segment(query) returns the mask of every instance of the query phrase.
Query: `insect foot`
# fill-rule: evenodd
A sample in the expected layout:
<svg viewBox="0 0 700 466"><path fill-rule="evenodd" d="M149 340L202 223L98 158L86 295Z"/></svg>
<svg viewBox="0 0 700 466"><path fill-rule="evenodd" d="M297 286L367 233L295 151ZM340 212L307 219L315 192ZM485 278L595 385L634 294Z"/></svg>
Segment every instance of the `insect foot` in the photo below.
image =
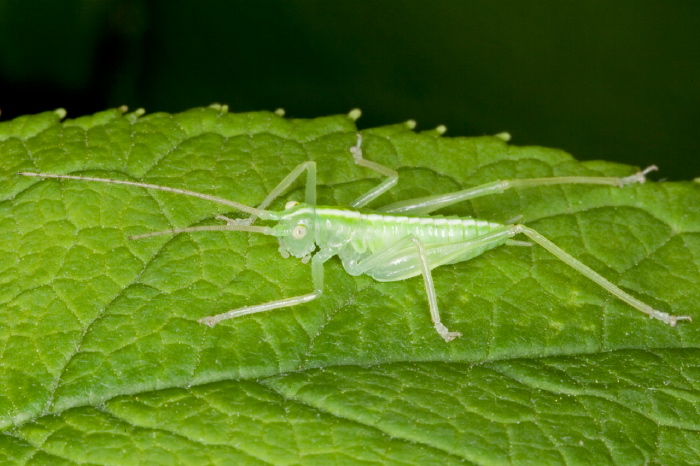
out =
<svg viewBox="0 0 700 466"><path fill-rule="evenodd" d="M661 320L662 322L666 323L674 328L679 320L685 320L692 321L692 316L677 316L669 314L668 313L656 310L652 310L649 314L649 318Z"/></svg>
<svg viewBox="0 0 700 466"><path fill-rule="evenodd" d="M444 325L440 323L436 323L435 326L436 329L442 338L447 342L449 342L457 338L463 337L460 332L450 332Z"/></svg>
<svg viewBox="0 0 700 466"><path fill-rule="evenodd" d="M202 324L206 325L210 327L214 327L218 322L214 317L216 316L207 316L209 317L205 317L198 320L199 323Z"/></svg>
<svg viewBox="0 0 700 466"><path fill-rule="evenodd" d="M621 178L619 180L619 187L625 186L629 184L634 184L638 183L641 184L646 182L646 175L653 171L658 171L658 166L652 165L645 169L627 177Z"/></svg>

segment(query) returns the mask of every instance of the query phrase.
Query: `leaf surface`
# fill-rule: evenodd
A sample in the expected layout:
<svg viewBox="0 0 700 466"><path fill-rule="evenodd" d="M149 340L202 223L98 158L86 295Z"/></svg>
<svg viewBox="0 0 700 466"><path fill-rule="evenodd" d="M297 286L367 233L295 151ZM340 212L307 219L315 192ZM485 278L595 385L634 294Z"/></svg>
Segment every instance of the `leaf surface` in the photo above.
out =
<svg viewBox="0 0 700 466"><path fill-rule="evenodd" d="M539 247L499 247L469 262L437 268L433 274L444 323L465 336L447 345L432 328L421 278L381 284L366 276L350 277L335 258L327 263L325 295L312 303L226 321L211 329L196 322L199 318L242 306L310 292L310 267L278 255L276 239L245 233L213 232L129 241L131 235L172 228L220 223L215 215L241 216L227 207L184 196L119 185L20 177L16 172L33 171L126 179L192 190L256 206L293 167L309 159L318 162L319 204L344 205L382 181L376 173L354 165L348 149L355 143L355 122L347 116L290 121L271 113L232 114L214 106L175 114L123 114L119 109L61 122L62 112L49 112L0 123L1 229L0 258L0 460L4 463L186 464L191 463L280 464L492 464L532 462L555 464L667 464L699 461L700 325L688 321L671 328L620 302ZM698 318L700 242L700 184L652 182L620 189L602 186L558 186L514 191L453 206L439 213L505 222L522 214L522 220L616 284L658 309ZM508 145L497 137L445 138L433 131L417 134L403 124L363 131L365 158L399 170L399 185L369 207L503 179L574 175L627 176L637 169L607 162L579 163L561 150ZM287 200L304 200L300 181L271 206L279 211Z"/></svg>

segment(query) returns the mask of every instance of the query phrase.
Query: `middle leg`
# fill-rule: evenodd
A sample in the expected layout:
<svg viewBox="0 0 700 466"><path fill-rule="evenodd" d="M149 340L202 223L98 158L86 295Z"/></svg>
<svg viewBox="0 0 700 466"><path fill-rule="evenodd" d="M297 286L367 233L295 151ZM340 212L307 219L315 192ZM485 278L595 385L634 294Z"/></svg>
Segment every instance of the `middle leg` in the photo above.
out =
<svg viewBox="0 0 700 466"><path fill-rule="evenodd" d="M387 249L375 253L361 261L355 262L344 260L344 266L351 275L366 274L380 281L396 281L422 275L428 300L431 318L434 326L439 335L448 342L460 336L460 332L450 332L441 321L438 306L431 270L442 265L467 260L480 254L486 250L507 242L509 238L516 234L510 226L504 226L482 236L454 243L430 244L425 244L416 237L408 236L403 238Z"/></svg>

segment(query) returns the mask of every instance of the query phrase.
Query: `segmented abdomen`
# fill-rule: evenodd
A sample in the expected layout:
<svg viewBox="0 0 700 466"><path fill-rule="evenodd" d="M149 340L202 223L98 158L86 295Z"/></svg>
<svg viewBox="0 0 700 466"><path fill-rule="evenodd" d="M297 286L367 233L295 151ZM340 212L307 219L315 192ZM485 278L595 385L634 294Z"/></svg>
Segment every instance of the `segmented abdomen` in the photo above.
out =
<svg viewBox="0 0 700 466"><path fill-rule="evenodd" d="M396 216L362 213L356 226L355 244L364 240L367 249L373 252L384 249L404 237L411 236L415 237L425 244L442 243L452 243L467 240L487 233L502 225L470 218L462 218L454 216L448 217L441 216L419 217Z"/></svg>
<svg viewBox="0 0 700 466"><path fill-rule="evenodd" d="M360 256L386 249L407 236L415 237L425 244L442 243L453 243L481 236L503 225L467 217L421 216L401 216L348 209L324 207L317 207L316 213L318 214L316 238L320 247L336 247L344 245L345 255L349 253L346 247L350 246Z"/></svg>

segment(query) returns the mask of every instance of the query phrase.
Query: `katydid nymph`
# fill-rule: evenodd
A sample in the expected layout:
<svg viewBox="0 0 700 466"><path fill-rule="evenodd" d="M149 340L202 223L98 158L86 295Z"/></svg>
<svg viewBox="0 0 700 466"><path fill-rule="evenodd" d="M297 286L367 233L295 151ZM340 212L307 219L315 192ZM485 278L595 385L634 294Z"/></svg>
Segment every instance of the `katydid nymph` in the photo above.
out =
<svg viewBox="0 0 700 466"><path fill-rule="evenodd" d="M616 297L649 316L675 327L678 320L691 320L691 316L677 316L655 309L624 291L532 229L522 224L503 224L467 217L430 216L433 211L464 201L482 196L503 193L506 189L570 184L607 185L622 188L627 185L645 182L647 173L657 168L653 166L626 177L601 177L581 176L521 179L494 182L455 192L401 201L371 211L363 207L396 185L399 174L390 168L365 159L362 152L362 137L358 132L356 144L350 148L355 164L372 170L386 177L381 183L344 207L316 205L316 164L312 161L302 163L289 173L256 208L233 201L191 191L143 183L92 177L22 172L23 176L68 179L120 184L165 191L196 197L231 207L250 215L243 219L217 218L227 223L220 225L179 228L139 235L130 239L137 239L160 235L222 230L250 232L278 237L279 251L283 257L293 256L311 264L313 291L307 294L238 308L217 315L201 318L199 322L213 327L221 321L250 314L307 303L319 297L324 289L324 263L337 254L349 275L367 274L378 281L397 281L419 276L423 278L431 318L436 331L447 343L462 335L457 331L449 331L441 321L431 270L437 267L470 260L490 249L503 245L533 246L528 242L512 240L515 235L523 235ZM305 172L306 172L305 203L288 202L283 211L266 210L268 206ZM277 223L271 226L254 226L257 219Z"/></svg>

